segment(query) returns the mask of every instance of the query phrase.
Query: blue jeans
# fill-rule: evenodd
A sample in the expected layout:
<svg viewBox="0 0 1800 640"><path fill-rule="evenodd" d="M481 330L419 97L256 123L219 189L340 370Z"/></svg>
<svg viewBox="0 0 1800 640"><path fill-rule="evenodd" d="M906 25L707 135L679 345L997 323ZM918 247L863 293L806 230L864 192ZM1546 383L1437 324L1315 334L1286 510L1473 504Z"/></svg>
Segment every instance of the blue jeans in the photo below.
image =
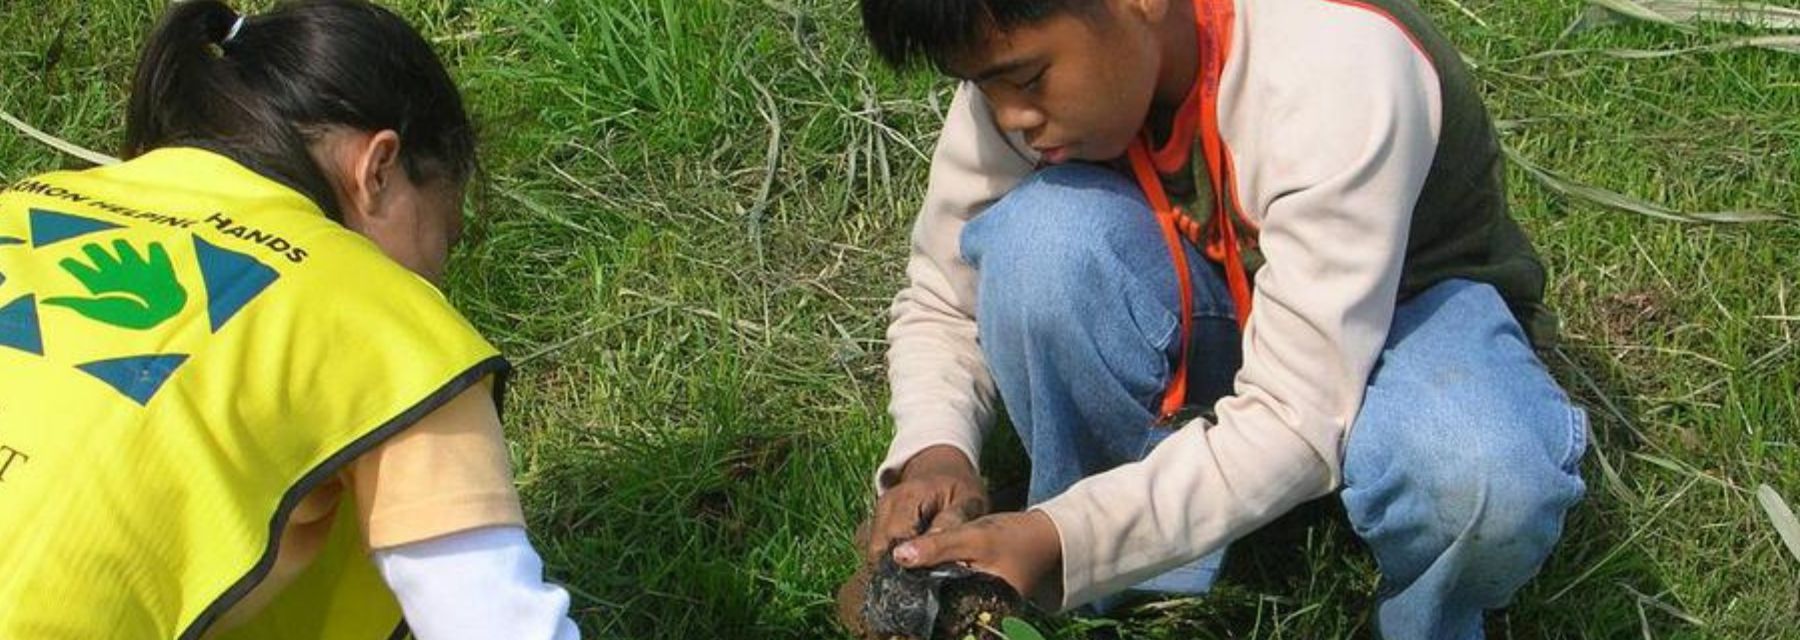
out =
<svg viewBox="0 0 1800 640"><path fill-rule="evenodd" d="M1451 279L1400 303L1346 446L1341 497L1356 533L1371 547L1382 575L1376 624L1385 637L1400 639L1480 638L1483 611L1502 607L1537 570L1560 536L1564 514L1585 492L1577 467L1586 445L1586 418L1550 377L1495 289L1485 284ZM967 225L961 236L962 254L979 271L978 336L1008 412L1031 460L1029 500L1035 504L1058 494L1082 478L1143 457L1171 432L1154 424L1154 411L1180 350L1177 278L1153 217L1133 182L1109 169L1070 164L1039 171ZM1206 407L1228 392L1241 359L1230 297L1219 271L1188 248L1194 295L1189 402ZM1189 593L1207 589L1217 569L1217 554L1139 587Z"/></svg>

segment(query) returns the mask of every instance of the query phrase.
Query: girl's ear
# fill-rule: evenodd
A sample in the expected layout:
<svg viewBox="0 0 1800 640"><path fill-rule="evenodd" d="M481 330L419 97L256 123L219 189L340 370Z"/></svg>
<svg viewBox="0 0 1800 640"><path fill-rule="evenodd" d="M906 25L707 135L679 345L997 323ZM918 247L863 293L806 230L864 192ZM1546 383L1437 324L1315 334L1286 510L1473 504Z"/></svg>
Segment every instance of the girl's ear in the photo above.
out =
<svg viewBox="0 0 1800 640"><path fill-rule="evenodd" d="M335 193L344 224L354 231L365 232L382 221L385 211L383 199L394 176L391 172L399 168L399 137L391 130L370 133L343 128L334 128L322 136L313 146L313 154Z"/></svg>
<svg viewBox="0 0 1800 640"><path fill-rule="evenodd" d="M391 130L384 130L353 141L348 150L348 192L350 208L364 217L380 217L383 212L382 202L394 173L399 167L400 140L397 133Z"/></svg>

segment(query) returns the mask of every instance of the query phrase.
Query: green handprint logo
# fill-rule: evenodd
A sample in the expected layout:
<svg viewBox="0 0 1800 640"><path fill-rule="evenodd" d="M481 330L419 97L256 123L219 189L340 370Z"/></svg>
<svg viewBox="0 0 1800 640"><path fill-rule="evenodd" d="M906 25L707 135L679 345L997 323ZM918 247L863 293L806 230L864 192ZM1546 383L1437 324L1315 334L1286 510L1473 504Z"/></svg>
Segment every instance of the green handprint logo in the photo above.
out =
<svg viewBox="0 0 1800 640"><path fill-rule="evenodd" d="M63 259L59 264L62 268L80 281L94 298L62 297L46 299L42 304L63 306L91 319L118 327L139 330L155 327L180 312L187 302L187 293L176 277L171 260L161 243L150 242L148 260L125 240L115 240L113 244L114 255L110 255L97 243L89 243L82 248L92 265L85 264L74 258Z"/></svg>

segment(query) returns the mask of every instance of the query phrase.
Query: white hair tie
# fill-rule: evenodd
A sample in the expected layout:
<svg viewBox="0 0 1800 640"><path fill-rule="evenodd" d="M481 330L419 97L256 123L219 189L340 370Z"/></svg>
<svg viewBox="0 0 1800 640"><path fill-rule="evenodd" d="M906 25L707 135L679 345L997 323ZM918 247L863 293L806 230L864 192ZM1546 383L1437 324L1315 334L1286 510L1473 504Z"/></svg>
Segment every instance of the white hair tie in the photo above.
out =
<svg viewBox="0 0 1800 640"><path fill-rule="evenodd" d="M246 18L243 16L239 16L230 28L224 39L220 42L223 44L232 42L238 35L245 23Z"/></svg>

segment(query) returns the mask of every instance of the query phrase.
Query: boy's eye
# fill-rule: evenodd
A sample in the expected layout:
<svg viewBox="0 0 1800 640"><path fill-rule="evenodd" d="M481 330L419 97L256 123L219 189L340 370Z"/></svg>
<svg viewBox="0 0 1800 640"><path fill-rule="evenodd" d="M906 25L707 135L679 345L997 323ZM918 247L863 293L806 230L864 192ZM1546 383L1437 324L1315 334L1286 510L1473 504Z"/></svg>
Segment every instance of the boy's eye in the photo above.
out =
<svg viewBox="0 0 1800 640"><path fill-rule="evenodd" d="M1027 79L1023 82L1019 84L1020 88L1027 91L1035 91L1040 85L1042 80L1046 74L1047 67L1039 69L1036 74Z"/></svg>

